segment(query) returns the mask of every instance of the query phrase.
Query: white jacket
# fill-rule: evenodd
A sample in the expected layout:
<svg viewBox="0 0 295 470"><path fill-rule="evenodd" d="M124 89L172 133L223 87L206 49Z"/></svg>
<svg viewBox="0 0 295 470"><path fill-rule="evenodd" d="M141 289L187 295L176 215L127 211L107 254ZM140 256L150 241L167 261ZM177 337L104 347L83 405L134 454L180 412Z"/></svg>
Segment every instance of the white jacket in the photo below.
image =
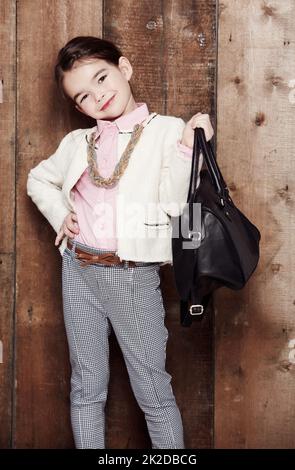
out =
<svg viewBox="0 0 295 470"><path fill-rule="evenodd" d="M149 116L145 129L134 149L125 172L119 181L116 209L117 245L117 253L120 259L151 262L159 262L163 264L172 264L172 246L171 242L172 228L170 217L180 215L187 200L191 168L191 157L182 154L177 145L177 140L181 140L185 122L180 117L157 115L155 117ZM58 234L65 217L72 211L75 212L75 207L72 189L88 165L86 137L96 130L96 126L88 129L77 129L67 134L61 141L56 152L29 171L27 182L27 193ZM132 134L118 133L118 160L122 154ZM65 235L58 249L62 256L68 239ZM203 162L202 154L199 164L199 172ZM201 179L198 175L198 186Z"/></svg>

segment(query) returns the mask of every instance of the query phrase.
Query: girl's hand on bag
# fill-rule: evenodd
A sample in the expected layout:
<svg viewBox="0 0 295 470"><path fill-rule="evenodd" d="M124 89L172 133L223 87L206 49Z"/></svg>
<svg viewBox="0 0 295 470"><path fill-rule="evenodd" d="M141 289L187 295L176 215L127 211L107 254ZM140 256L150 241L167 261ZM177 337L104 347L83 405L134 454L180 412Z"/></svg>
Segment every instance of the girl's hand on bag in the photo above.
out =
<svg viewBox="0 0 295 470"><path fill-rule="evenodd" d="M196 127L200 127L204 129L205 135L207 141L211 140L214 134L214 131L208 114L204 114L199 112L190 119L186 124L185 128L184 128L182 137L181 144L185 145L193 149L194 137L194 130Z"/></svg>
<svg viewBox="0 0 295 470"><path fill-rule="evenodd" d="M79 229L77 216L75 213L71 212L65 218L62 225L60 230L55 240L55 245L58 245L65 235L71 238L74 238L75 234L79 234Z"/></svg>

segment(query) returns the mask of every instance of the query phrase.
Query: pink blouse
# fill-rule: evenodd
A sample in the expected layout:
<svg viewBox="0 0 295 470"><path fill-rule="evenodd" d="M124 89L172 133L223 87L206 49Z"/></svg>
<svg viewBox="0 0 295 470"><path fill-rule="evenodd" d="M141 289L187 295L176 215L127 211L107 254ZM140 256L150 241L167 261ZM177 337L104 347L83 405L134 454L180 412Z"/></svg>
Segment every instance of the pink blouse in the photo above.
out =
<svg viewBox="0 0 295 470"><path fill-rule="evenodd" d="M92 182L86 169L72 190L74 197L79 229L79 233L75 235L74 239L83 244L96 248L101 248L117 251L117 246L115 213L116 215L116 199L118 184L111 188L98 187ZM141 122L150 114L146 103L137 103L137 108L125 115L121 116L113 121L103 120L97 120L96 143L97 148L96 155L96 160L100 173L103 177L107 177L111 176L117 162L117 148L119 131L125 131L131 129L136 124ZM192 157L192 149L182 144L178 140L177 144L185 156Z"/></svg>

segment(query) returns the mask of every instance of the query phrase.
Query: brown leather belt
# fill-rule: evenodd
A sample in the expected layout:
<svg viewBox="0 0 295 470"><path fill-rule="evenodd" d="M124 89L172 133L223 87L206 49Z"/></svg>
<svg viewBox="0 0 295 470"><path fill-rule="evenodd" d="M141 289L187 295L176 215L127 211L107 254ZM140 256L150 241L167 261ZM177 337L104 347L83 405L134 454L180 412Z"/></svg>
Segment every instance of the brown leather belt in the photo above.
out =
<svg viewBox="0 0 295 470"><path fill-rule="evenodd" d="M134 261L128 261L122 260L115 254L110 252L106 252L98 254L89 253L75 246L75 254L77 258L81 260L80 265L84 267L90 264L98 263L112 266L113 265L122 265L126 266L126 264L131 267L137 266ZM73 246L72 242L68 239L67 242L67 246L71 251Z"/></svg>

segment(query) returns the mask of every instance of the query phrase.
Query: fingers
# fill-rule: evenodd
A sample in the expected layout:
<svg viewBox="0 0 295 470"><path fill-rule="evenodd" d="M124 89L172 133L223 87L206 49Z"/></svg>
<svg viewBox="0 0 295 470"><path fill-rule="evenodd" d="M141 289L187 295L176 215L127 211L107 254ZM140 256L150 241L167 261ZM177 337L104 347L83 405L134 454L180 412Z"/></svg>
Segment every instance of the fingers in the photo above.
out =
<svg viewBox="0 0 295 470"><path fill-rule="evenodd" d="M71 213L69 219L69 220L66 225L68 230L71 232L75 233L73 234L78 234L79 232L78 219L76 214L75 213Z"/></svg>
<svg viewBox="0 0 295 470"><path fill-rule="evenodd" d="M57 236L55 240L55 246L59 244L62 239L66 236L72 239L73 239L76 233L79 233L79 229L78 231L75 230L78 230L74 227L75 232L72 230L71 230L65 226L65 227L61 229Z"/></svg>
<svg viewBox="0 0 295 470"><path fill-rule="evenodd" d="M63 237L63 230L61 229L58 233L58 234L55 240L55 246L57 246L60 242Z"/></svg>
<svg viewBox="0 0 295 470"><path fill-rule="evenodd" d="M197 113L197 114L192 117L191 122L192 128L195 129L196 127L200 127L204 129L205 135L207 141L211 140L214 134L214 131L208 114Z"/></svg>
<svg viewBox="0 0 295 470"><path fill-rule="evenodd" d="M76 236L74 235L79 233L78 219L76 214L75 213L71 213L67 215L58 234L55 240L55 245L58 245L62 239L66 236L72 239Z"/></svg>
<svg viewBox="0 0 295 470"><path fill-rule="evenodd" d="M65 235L70 238L74 238L75 234L79 232L77 232L67 227L65 227L64 230L64 235Z"/></svg>

